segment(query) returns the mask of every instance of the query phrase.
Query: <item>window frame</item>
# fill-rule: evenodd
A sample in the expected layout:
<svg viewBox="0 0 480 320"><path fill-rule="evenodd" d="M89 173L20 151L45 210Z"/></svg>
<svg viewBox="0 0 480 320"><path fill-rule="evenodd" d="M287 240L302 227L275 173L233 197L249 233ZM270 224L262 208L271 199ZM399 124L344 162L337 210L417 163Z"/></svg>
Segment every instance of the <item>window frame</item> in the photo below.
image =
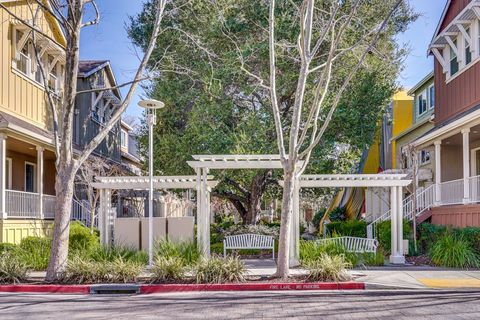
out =
<svg viewBox="0 0 480 320"><path fill-rule="evenodd" d="M25 161L24 164L24 188L25 192L36 193L37 191L37 165L38 164L27 161ZM33 191L27 191L27 165L29 165L33 167Z"/></svg>
<svg viewBox="0 0 480 320"><path fill-rule="evenodd" d="M427 87L427 91L428 97L427 101L428 105L428 110L430 110L434 108L435 106L435 86L433 83ZM433 102L432 100L433 97ZM433 94L432 92L433 90Z"/></svg>
<svg viewBox="0 0 480 320"><path fill-rule="evenodd" d="M126 130L122 128L121 131L120 137L121 143L121 147L127 149L128 149L128 134L127 130ZM125 139L123 139L123 135L125 135ZM125 142L125 144L122 143Z"/></svg>
<svg viewBox="0 0 480 320"><path fill-rule="evenodd" d="M424 89L418 94L417 99L417 114L419 117L425 114L428 110L428 102L427 89ZM421 113L420 106L422 103L422 109L423 111ZM423 107L423 103L424 101L424 105Z"/></svg>
<svg viewBox="0 0 480 320"><path fill-rule="evenodd" d="M429 150L423 149L418 153L419 157L418 162L420 167L421 166L431 163L431 155ZM428 159L427 160L423 160L427 158L428 155Z"/></svg>

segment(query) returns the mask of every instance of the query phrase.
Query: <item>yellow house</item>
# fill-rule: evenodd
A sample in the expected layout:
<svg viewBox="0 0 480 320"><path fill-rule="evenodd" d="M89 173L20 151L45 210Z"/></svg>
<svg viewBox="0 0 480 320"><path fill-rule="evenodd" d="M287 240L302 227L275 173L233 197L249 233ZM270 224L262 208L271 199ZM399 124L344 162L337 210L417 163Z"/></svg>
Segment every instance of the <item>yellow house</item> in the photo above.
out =
<svg viewBox="0 0 480 320"><path fill-rule="evenodd" d="M1 69L0 76L0 242L18 243L21 238L30 235L45 235L51 228L54 210L55 196L55 155L53 145L53 136L50 129L52 123L41 74L36 62L35 45L39 56L48 73L47 79L49 88L55 92L58 99L62 94L62 83L65 60L64 48L66 41L59 25L54 18L32 1L10 1L0 0L0 65ZM34 21L38 30L33 38L30 26ZM45 5L49 6L49 1L44 1Z"/></svg>

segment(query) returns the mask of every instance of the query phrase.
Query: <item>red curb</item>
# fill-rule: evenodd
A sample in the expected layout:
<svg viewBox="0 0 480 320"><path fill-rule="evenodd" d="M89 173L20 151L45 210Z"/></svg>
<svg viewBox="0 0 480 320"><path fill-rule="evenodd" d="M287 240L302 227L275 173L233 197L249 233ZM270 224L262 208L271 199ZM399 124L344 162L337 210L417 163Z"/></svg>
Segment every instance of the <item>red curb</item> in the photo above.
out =
<svg viewBox="0 0 480 320"><path fill-rule="evenodd" d="M358 282L343 282L339 283L333 282L328 282L324 283L248 283L226 284L156 284L140 285L140 294L162 293L171 292L216 291L278 291L301 290L365 290L365 284Z"/></svg>
<svg viewBox="0 0 480 320"><path fill-rule="evenodd" d="M42 293L75 294L90 294L90 285L33 285L35 284L29 285L25 285L21 284L19 285L0 285L0 292L7 292L30 293Z"/></svg>

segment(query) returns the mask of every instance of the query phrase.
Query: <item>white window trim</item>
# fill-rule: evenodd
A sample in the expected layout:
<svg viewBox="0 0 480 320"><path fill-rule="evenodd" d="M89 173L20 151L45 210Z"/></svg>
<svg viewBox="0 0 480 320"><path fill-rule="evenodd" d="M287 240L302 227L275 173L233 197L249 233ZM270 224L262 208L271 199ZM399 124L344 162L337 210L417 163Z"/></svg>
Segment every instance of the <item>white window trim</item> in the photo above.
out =
<svg viewBox="0 0 480 320"><path fill-rule="evenodd" d="M6 165L8 168L8 172L9 172L6 183L6 189L12 189L12 158L6 157Z"/></svg>
<svg viewBox="0 0 480 320"><path fill-rule="evenodd" d="M427 106L428 104L427 110L430 110L434 108L435 106L435 102L432 106L431 101L431 88L433 88L435 93L435 88L434 84L432 84L427 87L427 97L428 95ZM435 95L434 96L434 102L435 100Z"/></svg>
<svg viewBox="0 0 480 320"><path fill-rule="evenodd" d="M444 59L449 68L447 69L444 68L444 73L446 73L446 83L448 84L466 71L478 62L480 61L480 19L475 19L469 24L462 24L465 29L470 28L470 37L472 41L472 45L470 43L471 59L470 63L465 64L466 59L465 52L465 38L461 32L458 33L456 37L457 41L457 46L458 50L457 59L459 65L458 70L454 75L451 75L450 64L450 45L446 45L444 49Z"/></svg>
<svg viewBox="0 0 480 320"><path fill-rule="evenodd" d="M129 140L128 132L126 130L122 129L121 130L121 137L123 133L124 135L125 133L125 144L126 145L122 144L122 137L121 140L121 147L127 149L128 147L128 138Z"/></svg>
<svg viewBox="0 0 480 320"><path fill-rule="evenodd" d="M34 170L33 181L34 186L33 190L33 194L37 192L37 167L36 163L25 161L24 164L24 188L25 192L27 192L26 179L26 169L27 165L29 165L33 166Z"/></svg>
<svg viewBox="0 0 480 320"><path fill-rule="evenodd" d="M423 89L417 96L417 101L416 112L418 117L420 117L427 113L429 109L428 104L428 91L427 89ZM420 113L420 101L419 97L421 96L424 97L426 102L426 106L425 111L424 111Z"/></svg>

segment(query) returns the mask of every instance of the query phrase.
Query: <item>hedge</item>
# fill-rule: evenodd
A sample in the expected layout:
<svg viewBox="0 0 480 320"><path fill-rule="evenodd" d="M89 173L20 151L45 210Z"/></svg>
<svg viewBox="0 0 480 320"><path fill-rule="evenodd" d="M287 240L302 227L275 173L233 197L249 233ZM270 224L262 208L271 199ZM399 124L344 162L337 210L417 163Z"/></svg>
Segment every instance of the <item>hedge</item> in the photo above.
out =
<svg viewBox="0 0 480 320"><path fill-rule="evenodd" d="M466 240L475 251L478 254L480 254L480 227L476 227L456 228L448 227L441 225L436 225L428 223L423 223L418 226L418 230L419 238L418 236L420 250L424 253L428 252L431 248L434 243L435 243L441 238L450 230L456 238L461 238Z"/></svg>
<svg viewBox="0 0 480 320"><path fill-rule="evenodd" d="M347 221L337 221L331 222L326 225L327 232L330 234L335 234L343 236L349 236L365 238L367 237L366 231L367 225L366 221L352 220Z"/></svg>
<svg viewBox="0 0 480 320"><path fill-rule="evenodd" d="M383 248L385 252L389 254L391 249L391 222L390 220L386 220L381 222L377 225L377 238L381 247ZM411 228L409 223L407 220L403 220L403 237L404 239L408 239L410 235Z"/></svg>

